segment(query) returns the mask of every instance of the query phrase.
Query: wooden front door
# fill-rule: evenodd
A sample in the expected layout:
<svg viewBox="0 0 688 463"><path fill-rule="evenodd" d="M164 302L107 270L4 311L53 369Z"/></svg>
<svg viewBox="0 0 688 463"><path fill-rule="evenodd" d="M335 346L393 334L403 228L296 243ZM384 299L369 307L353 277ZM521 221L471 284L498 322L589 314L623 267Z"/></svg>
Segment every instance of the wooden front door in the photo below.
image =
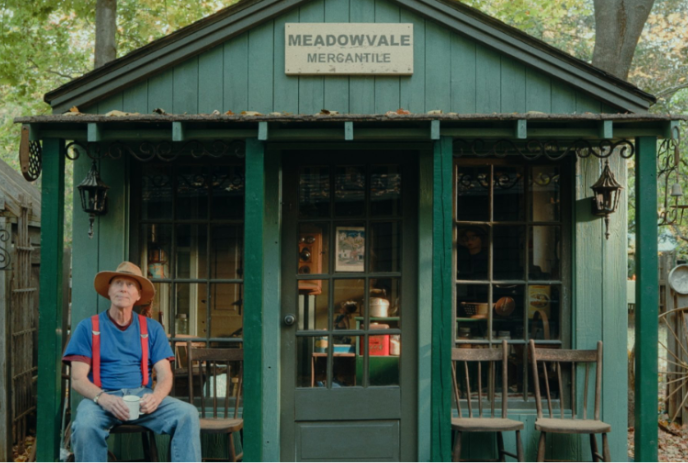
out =
<svg viewBox="0 0 688 463"><path fill-rule="evenodd" d="M285 152L283 158L283 191L281 391L281 460L288 461L393 461L417 459L417 254L418 157L414 153L384 152L330 152L317 154Z"/></svg>

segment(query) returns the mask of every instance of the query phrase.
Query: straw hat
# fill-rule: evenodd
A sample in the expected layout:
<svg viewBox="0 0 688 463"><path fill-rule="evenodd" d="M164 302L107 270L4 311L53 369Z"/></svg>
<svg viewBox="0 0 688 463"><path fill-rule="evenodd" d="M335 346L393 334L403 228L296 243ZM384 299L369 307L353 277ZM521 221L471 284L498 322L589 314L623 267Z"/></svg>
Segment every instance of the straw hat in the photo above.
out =
<svg viewBox="0 0 688 463"><path fill-rule="evenodd" d="M108 293L110 283L115 277L122 276L132 278L138 282L141 290L141 297L136 305L145 305L151 302L155 295L155 289L151 281L143 276L141 269L136 265L130 262L125 261L120 264L115 271L104 271L97 274L94 281L94 286L97 293L110 300Z"/></svg>

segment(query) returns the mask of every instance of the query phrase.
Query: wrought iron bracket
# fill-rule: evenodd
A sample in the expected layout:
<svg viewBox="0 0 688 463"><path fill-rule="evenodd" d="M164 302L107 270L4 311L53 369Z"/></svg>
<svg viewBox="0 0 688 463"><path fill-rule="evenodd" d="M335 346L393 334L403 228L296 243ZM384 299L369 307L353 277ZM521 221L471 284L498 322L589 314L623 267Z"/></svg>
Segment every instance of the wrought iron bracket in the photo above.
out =
<svg viewBox="0 0 688 463"><path fill-rule="evenodd" d="M74 161L78 159L83 151L92 160L107 159L119 159L126 153L141 162L161 161L170 162L175 160L182 156L189 156L196 159L206 157L219 158L229 156L240 158L245 157L245 144L243 140L237 140L228 142L221 140L206 143L196 140L185 142L151 142L147 141L141 142L136 146L119 141L108 143L100 143L94 142L84 143L77 141L73 141L66 145L66 157L70 160Z"/></svg>
<svg viewBox="0 0 688 463"><path fill-rule="evenodd" d="M474 156L479 158L490 157L502 158L511 155L519 155L528 160L535 160L543 158L551 160L558 160L573 155L579 158L586 158L593 156L601 159L610 157L615 151L619 156L625 159L633 157L635 153L635 144L627 139L617 140L606 140L592 141L584 139L579 139L571 141L551 140L531 140L519 142L508 139L500 139L493 142L482 139L466 139L456 138L453 144L454 157Z"/></svg>
<svg viewBox="0 0 688 463"><path fill-rule="evenodd" d="M658 176L657 174L658 183L664 180L664 190L663 207L658 213L658 226L669 226L682 222L684 211L688 209L688 205L682 205L678 204L678 197L683 195L680 189L680 165L688 166L685 160L681 159L679 150L681 142L681 133L678 125L673 125L671 129L670 137L665 139L660 144L657 153ZM679 190L676 195L670 193L674 193L674 189L669 186L672 177L676 176L676 182L679 186ZM673 196L673 201L670 200L669 196Z"/></svg>
<svg viewBox="0 0 688 463"><path fill-rule="evenodd" d="M0 229L0 271L10 270L11 260L11 256L8 248L9 244L10 232L4 229Z"/></svg>

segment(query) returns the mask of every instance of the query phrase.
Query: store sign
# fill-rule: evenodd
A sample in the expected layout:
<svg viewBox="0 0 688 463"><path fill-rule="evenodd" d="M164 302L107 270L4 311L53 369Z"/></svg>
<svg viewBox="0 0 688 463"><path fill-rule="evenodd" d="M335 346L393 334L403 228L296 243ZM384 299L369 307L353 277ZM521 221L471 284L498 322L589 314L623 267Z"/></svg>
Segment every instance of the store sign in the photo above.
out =
<svg viewBox="0 0 688 463"><path fill-rule="evenodd" d="M413 24L343 23L287 23L285 29L285 74L293 75L413 75Z"/></svg>

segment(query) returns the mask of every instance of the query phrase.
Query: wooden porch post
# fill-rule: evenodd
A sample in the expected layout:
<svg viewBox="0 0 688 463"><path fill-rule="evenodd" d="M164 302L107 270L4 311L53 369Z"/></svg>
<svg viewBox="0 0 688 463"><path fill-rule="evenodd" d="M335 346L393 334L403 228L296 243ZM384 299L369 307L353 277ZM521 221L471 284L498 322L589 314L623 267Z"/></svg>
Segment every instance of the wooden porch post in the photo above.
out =
<svg viewBox="0 0 688 463"><path fill-rule="evenodd" d="M452 183L453 155L452 151L453 141L452 137L442 137L434 143L433 164L433 244L432 341L431 454L432 461L451 461L451 359L453 315L452 311L453 287L454 282L452 266L453 224L453 192Z"/></svg>
<svg viewBox="0 0 688 463"><path fill-rule="evenodd" d="M61 409L62 306L62 283L64 196L64 177L65 161L63 140L47 139L43 141L41 202L41 258L40 281L39 333L37 425L37 461L59 461Z"/></svg>
<svg viewBox="0 0 688 463"><path fill-rule="evenodd" d="M263 242L265 209L265 154L264 143L255 139L246 139L245 186L245 210L244 255L245 267L244 336L244 356L245 360L244 371L244 461L262 461L262 433L263 349L262 345L263 337L263 285L264 255Z"/></svg>
<svg viewBox="0 0 688 463"><path fill-rule="evenodd" d="M636 187L636 305L635 328L635 461L658 461L658 452L657 406L658 402L658 291L657 194L656 137L637 137L636 142Z"/></svg>

